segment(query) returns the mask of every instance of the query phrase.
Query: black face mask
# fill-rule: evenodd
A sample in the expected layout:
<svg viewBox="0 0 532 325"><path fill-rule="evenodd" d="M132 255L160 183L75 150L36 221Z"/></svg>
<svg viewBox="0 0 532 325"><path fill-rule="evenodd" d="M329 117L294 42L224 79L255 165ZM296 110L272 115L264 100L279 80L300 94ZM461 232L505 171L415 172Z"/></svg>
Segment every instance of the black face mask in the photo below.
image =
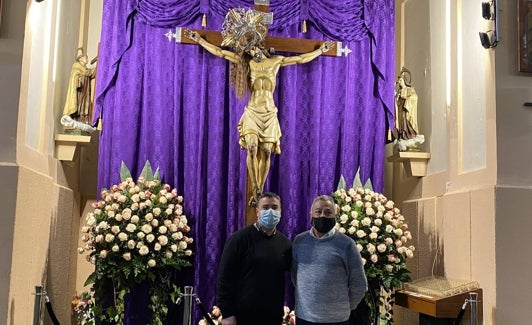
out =
<svg viewBox="0 0 532 325"><path fill-rule="evenodd" d="M318 232L323 234L327 233L335 226L336 222L335 218L329 218L323 217L315 218L313 217L311 221L311 222L313 226Z"/></svg>

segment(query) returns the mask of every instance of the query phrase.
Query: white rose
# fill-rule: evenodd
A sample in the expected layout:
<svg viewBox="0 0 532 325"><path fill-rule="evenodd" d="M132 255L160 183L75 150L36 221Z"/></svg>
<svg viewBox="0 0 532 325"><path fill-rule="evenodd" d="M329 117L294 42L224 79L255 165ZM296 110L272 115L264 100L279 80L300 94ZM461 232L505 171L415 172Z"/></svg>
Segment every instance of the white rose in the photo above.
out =
<svg viewBox="0 0 532 325"><path fill-rule="evenodd" d="M377 248L378 252L382 253L386 251L387 248L385 244L382 243L378 245Z"/></svg>
<svg viewBox="0 0 532 325"><path fill-rule="evenodd" d="M404 245L403 244L401 240L396 240L395 243L396 247L400 247Z"/></svg>
<svg viewBox="0 0 532 325"><path fill-rule="evenodd" d="M103 230L105 230L109 228L109 226L107 222L105 221L101 221L98 225L99 228Z"/></svg>
<svg viewBox="0 0 532 325"><path fill-rule="evenodd" d="M173 254L172 252L167 250L166 252L165 250L165 258L169 259L170 258L174 255Z"/></svg>
<svg viewBox="0 0 532 325"><path fill-rule="evenodd" d="M392 214L391 214L388 212L383 215L385 216L383 216L386 221L390 221L392 218Z"/></svg>
<svg viewBox="0 0 532 325"><path fill-rule="evenodd" d="M178 246L179 250L183 250L187 248L187 243L184 241L180 241L178 244Z"/></svg>
<svg viewBox="0 0 532 325"><path fill-rule="evenodd" d="M356 228L352 226L348 229L348 233L352 235L353 234L356 232Z"/></svg>
<svg viewBox="0 0 532 325"><path fill-rule="evenodd" d="M165 211L165 214L169 216L172 215L173 211L172 208L168 207Z"/></svg>
<svg viewBox="0 0 532 325"><path fill-rule="evenodd" d="M153 242L155 240L155 236L154 235L150 233L150 235L149 233L146 237L146 241L149 243Z"/></svg>
<svg viewBox="0 0 532 325"><path fill-rule="evenodd" d="M141 229L144 233L148 234L152 232L152 227L148 224L144 224L146 225L143 225Z"/></svg>
<svg viewBox="0 0 532 325"><path fill-rule="evenodd" d="M172 244L170 247L171 251L173 252L177 252L178 248L179 247L175 244Z"/></svg>
<svg viewBox="0 0 532 325"><path fill-rule="evenodd" d="M91 212L87 217L86 222L88 226L93 226L95 224L96 220L93 214Z"/></svg>
<svg viewBox="0 0 532 325"><path fill-rule="evenodd" d="M136 229L137 228L135 224L131 223L129 223L126 227L126 231L130 232L134 232Z"/></svg>
<svg viewBox="0 0 532 325"><path fill-rule="evenodd" d="M134 194L131 198L132 201L135 202L139 202L140 200L140 198L138 194Z"/></svg>
<svg viewBox="0 0 532 325"><path fill-rule="evenodd" d="M376 254L372 254L374 255L371 255L370 259L373 263L377 263L378 259L378 256Z"/></svg>
<svg viewBox="0 0 532 325"><path fill-rule="evenodd" d="M376 219L375 218L374 223L376 226L381 226L382 224L382 220L380 219Z"/></svg>
<svg viewBox="0 0 532 325"><path fill-rule="evenodd" d="M160 251L162 247L161 246L159 243L155 243L154 248L155 251Z"/></svg>
<svg viewBox="0 0 532 325"><path fill-rule="evenodd" d="M149 248L146 246L144 245L139 248L139 254L143 256L147 255L149 252Z"/></svg>
<svg viewBox="0 0 532 325"><path fill-rule="evenodd" d="M162 196L159 198L159 203L164 204L168 203L167 202L167 201L166 197Z"/></svg>
<svg viewBox="0 0 532 325"><path fill-rule="evenodd" d="M109 233L110 234L106 234L105 239L106 242L109 243L113 242L113 241L115 237L115 236Z"/></svg>
<svg viewBox="0 0 532 325"><path fill-rule="evenodd" d="M394 229L393 226L389 225L386 225L385 230L387 233L392 233Z"/></svg>
<svg viewBox="0 0 532 325"><path fill-rule="evenodd" d="M137 234L137 238L141 239L145 238L145 233L141 231L142 232L138 232Z"/></svg>
<svg viewBox="0 0 532 325"><path fill-rule="evenodd" d="M398 228L400 229L395 229L394 233L395 233L396 236L402 236L403 232L402 229Z"/></svg>
<svg viewBox="0 0 532 325"><path fill-rule="evenodd" d="M119 222L123 220L122 214L118 213L117 213L114 218L115 218L115 220Z"/></svg>
<svg viewBox="0 0 532 325"><path fill-rule="evenodd" d="M112 251L114 252L118 252L119 250L119 246L115 244L115 245L112 246Z"/></svg>
<svg viewBox="0 0 532 325"><path fill-rule="evenodd" d="M349 212L351 209L352 208L348 205L343 205L345 206L342 206L341 210L345 212Z"/></svg>
<svg viewBox="0 0 532 325"><path fill-rule="evenodd" d="M393 265L390 264L386 264L385 267L388 272L392 272L393 270Z"/></svg>
<svg viewBox="0 0 532 325"><path fill-rule="evenodd" d="M386 239L384 240L387 245L391 245L393 243L393 239L389 237L386 237L388 238L384 238Z"/></svg>
<svg viewBox="0 0 532 325"><path fill-rule="evenodd" d="M339 228L338 231L343 234L345 234L346 231L345 228Z"/></svg>
<svg viewBox="0 0 532 325"><path fill-rule="evenodd" d="M378 238L378 234L377 233L373 233L373 232L369 234L369 238L373 240L376 240Z"/></svg>
<svg viewBox="0 0 532 325"><path fill-rule="evenodd" d="M122 256L124 260L129 261L131 260L131 254L128 252L127 252L122 255Z"/></svg>
<svg viewBox="0 0 532 325"><path fill-rule="evenodd" d="M158 243L159 243L163 246L167 245L168 243L168 237L163 235L162 235L158 237Z"/></svg>
<svg viewBox="0 0 532 325"><path fill-rule="evenodd" d="M364 265L366 264L366 259L365 258L361 258L363 266Z"/></svg>
<svg viewBox="0 0 532 325"><path fill-rule="evenodd" d="M98 243L101 243L104 239L103 235L98 235L95 237L95 241Z"/></svg>
<svg viewBox="0 0 532 325"><path fill-rule="evenodd" d="M350 225L354 227L358 227L359 225L359 221L356 219L355 219L351 221Z"/></svg>
<svg viewBox="0 0 532 325"><path fill-rule="evenodd" d="M113 218L115 216L115 212L113 211L109 211L108 210L107 215L109 218Z"/></svg>
<svg viewBox="0 0 532 325"><path fill-rule="evenodd" d="M153 211L153 215L158 216L161 214L161 209L159 208L154 208Z"/></svg>
<svg viewBox="0 0 532 325"><path fill-rule="evenodd" d="M370 229L372 233L376 233L380 232L380 228L376 226L372 226Z"/></svg>
<svg viewBox="0 0 532 325"><path fill-rule="evenodd" d="M153 219L151 222L151 224L153 227L157 227L159 223L158 219Z"/></svg>
<svg viewBox="0 0 532 325"><path fill-rule="evenodd" d="M340 217L340 222L341 224L345 224L347 222L348 218L348 216L344 214L343 213Z"/></svg>
<svg viewBox="0 0 532 325"><path fill-rule="evenodd" d="M191 256L192 255L192 251L189 249L187 250L185 250L185 255L187 256Z"/></svg>
<svg viewBox="0 0 532 325"><path fill-rule="evenodd" d="M116 234L120 232L120 227L116 225L115 225L111 227L111 232L114 234Z"/></svg>
<svg viewBox="0 0 532 325"><path fill-rule="evenodd" d="M414 254L413 253L409 248L408 250L407 248L406 253L407 258L413 258Z"/></svg>
<svg viewBox="0 0 532 325"><path fill-rule="evenodd" d="M155 267L156 265L156 261L152 259L151 258L148 262L148 266L151 267Z"/></svg>
<svg viewBox="0 0 532 325"><path fill-rule="evenodd" d="M375 215L375 211L374 210L372 207L367 207L366 210L366 215L371 216Z"/></svg>
<svg viewBox="0 0 532 325"><path fill-rule="evenodd" d="M372 254L374 253L376 249L374 245L370 243L366 245L366 248L369 253Z"/></svg>
<svg viewBox="0 0 532 325"><path fill-rule="evenodd" d="M364 247L360 244L356 244L357 248L359 252L362 252L363 248Z"/></svg>
<svg viewBox="0 0 532 325"><path fill-rule="evenodd" d="M102 250L99 255L100 255L101 258L105 258L107 257L107 253L108 253L106 250Z"/></svg>
<svg viewBox="0 0 532 325"><path fill-rule="evenodd" d="M139 222L139 218L138 215L133 215L131 218L131 223L137 224Z"/></svg>
<svg viewBox="0 0 532 325"><path fill-rule="evenodd" d="M359 230L355 232L357 233L356 234L358 238L362 238L366 236L366 232L365 234L364 230Z"/></svg>
<svg viewBox="0 0 532 325"><path fill-rule="evenodd" d="M133 240L129 240L127 243L128 248L130 249L134 249L136 245L136 242Z"/></svg>

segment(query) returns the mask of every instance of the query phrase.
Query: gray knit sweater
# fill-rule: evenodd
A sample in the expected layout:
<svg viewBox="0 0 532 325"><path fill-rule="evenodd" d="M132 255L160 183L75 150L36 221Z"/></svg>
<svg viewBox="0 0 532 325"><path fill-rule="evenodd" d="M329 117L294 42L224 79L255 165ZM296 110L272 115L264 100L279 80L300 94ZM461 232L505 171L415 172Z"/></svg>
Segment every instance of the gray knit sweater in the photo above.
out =
<svg viewBox="0 0 532 325"><path fill-rule="evenodd" d="M351 310L355 309L367 290L367 282L360 254L353 239L335 230L331 235L319 239L313 236L309 230L300 234L294 239L293 246L292 280L295 286L295 313L297 317L310 322L342 322L348 320Z"/></svg>

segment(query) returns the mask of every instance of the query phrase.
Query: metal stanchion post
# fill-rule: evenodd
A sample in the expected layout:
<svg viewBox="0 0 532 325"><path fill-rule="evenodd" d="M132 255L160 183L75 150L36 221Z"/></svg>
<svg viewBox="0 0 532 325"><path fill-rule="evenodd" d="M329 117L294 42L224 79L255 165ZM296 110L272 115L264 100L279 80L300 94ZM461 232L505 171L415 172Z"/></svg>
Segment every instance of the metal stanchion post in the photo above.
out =
<svg viewBox="0 0 532 325"><path fill-rule="evenodd" d="M35 286L35 292L34 309L34 313L33 324L36 325L40 325L41 315L42 300L43 292L43 286Z"/></svg>
<svg viewBox="0 0 532 325"><path fill-rule="evenodd" d="M185 286L184 289L184 308L183 321L183 325L191 325L192 302L193 291L193 287L191 286Z"/></svg>
<svg viewBox="0 0 532 325"><path fill-rule="evenodd" d="M477 325L477 302L478 304L477 298L478 294L473 292L470 292L469 295L470 296L469 301L471 308L470 310L471 314L471 319L470 324L473 325Z"/></svg>

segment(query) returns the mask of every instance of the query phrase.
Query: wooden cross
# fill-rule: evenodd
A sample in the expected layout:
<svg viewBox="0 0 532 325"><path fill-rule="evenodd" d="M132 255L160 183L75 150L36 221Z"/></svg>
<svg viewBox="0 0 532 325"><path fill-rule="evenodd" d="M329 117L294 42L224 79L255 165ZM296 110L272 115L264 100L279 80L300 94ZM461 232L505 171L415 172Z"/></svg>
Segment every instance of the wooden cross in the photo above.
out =
<svg viewBox="0 0 532 325"><path fill-rule="evenodd" d="M266 37L265 44L265 49L273 49L274 51L298 53L306 53L311 52L319 48L325 41L307 39L272 37ZM205 30L190 30L196 32L209 43L217 46L221 46L223 38L219 31ZM250 224L256 222L256 212L254 207L247 204L253 194L249 179L249 174L247 174L246 224ZM193 44L198 44L185 36L185 29L177 27L175 33L170 31L164 35L171 41L175 37L176 43ZM342 48L342 42L336 42L335 46L322 54L329 56L340 56L343 54L347 56L351 51L347 47ZM267 13L271 24L271 16L269 9L269 0L254 0L254 10Z"/></svg>
<svg viewBox="0 0 532 325"><path fill-rule="evenodd" d="M284 52L305 53L316 50L325 41L306 39L274 37L267 37L265 43L265 48L268 49L272 48L276 51ZM199 30L189 29L196 32L208 42L221 47L223 37L219 31L205 30ZM177 43L190 44L195 44L197 43L185 37L185 29L177 27L175 33L170 31L164 35L170 40L175 37ZM330 56L341 56L342 54L347 55L352 51L346 47L342 49L342 42L336 42L335 46L321 55ZM269 13L269 0L254 0L254 10Z"/></svg>

